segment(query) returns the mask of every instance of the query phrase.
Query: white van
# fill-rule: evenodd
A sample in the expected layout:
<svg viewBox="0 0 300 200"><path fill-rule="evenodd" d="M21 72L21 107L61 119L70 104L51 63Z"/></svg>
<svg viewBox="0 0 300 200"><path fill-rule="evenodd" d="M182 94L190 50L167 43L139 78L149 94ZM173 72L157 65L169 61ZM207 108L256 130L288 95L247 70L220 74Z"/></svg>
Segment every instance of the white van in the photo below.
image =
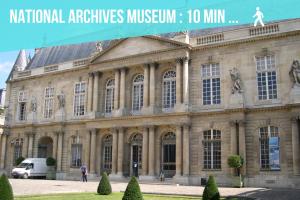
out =
<svg viewBox="0 0 300 200"><path fill-rule="evenodd" d="M15 168L12 170L11 174L13 178L21 177L26 179L30 177L39 177L46 176L47 172L46 158L28 158L23 161Z"/></svg>

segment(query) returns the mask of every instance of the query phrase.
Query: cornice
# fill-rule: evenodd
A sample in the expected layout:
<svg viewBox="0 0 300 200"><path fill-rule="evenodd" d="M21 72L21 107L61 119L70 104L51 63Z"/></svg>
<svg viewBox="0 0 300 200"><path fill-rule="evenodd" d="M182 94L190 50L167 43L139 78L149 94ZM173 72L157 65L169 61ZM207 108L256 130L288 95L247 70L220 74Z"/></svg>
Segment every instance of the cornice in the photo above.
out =
<svg viewBox="0 0 300 200"><path fill-rule="evenodd" d="M189 118L195 116L206 116L221 115L239 113L247 114L250 113L261 113L279 111L284 110L289 111L294 108L300 108L300 104L286 104L288 105L278 106L269 107L253 108L246 108L228 109L216 111L208 112L185 112L171 113L167 113L155 115L148 115L142 116L144 115L132 116L127 116L108 118L83 119L74 121L68 121L64 122L63 126L70 125L84 125L87 123L99 122L112 121L118 121L122 120L123 121L128 120L145 119L156 118L156 119L160 118L183 117ZM49 126L62 126L62 122L53 122L49 123L29 124L14 125L8 128L8 129L19 128L23 128L28 127L33 128ZM140 125L143 126L143 124Z"/></svg>

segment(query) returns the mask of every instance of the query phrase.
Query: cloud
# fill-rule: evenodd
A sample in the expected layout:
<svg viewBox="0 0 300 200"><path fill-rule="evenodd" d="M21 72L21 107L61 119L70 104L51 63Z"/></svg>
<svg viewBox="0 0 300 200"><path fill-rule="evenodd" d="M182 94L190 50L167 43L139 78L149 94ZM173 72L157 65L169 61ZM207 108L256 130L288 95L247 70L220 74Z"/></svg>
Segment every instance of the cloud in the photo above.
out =
<svg viewBox="0 0 300 200"><path fill-rule="evenodd" d="M12 67L14 63L10 61L3 61L5 62L0 62L0 73L9 73L10 72Z"/></svg>

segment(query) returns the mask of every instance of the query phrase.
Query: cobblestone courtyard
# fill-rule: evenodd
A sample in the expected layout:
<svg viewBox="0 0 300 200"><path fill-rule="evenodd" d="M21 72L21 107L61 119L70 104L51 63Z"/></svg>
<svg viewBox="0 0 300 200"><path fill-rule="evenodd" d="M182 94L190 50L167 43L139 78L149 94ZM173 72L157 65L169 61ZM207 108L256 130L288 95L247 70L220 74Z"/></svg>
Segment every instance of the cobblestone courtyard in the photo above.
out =
<svg viewBox="0 0 300 200"><path fill-rule="evenodd" d="M63 181L37 180L10 179L15 195L25 195L40 194L63 193L86 192L95 192L99 183L94 181L92 182L84 183L77 181ZM236 196L234 195L253 197L258 199L277 200L296 200L300 199L300 190L294 189L277 189L255 188L218 188L222 196ZM204 187L194 186L187 186L167 185L144 183L140 184L142 192L147 193L171 194L190 195L194 195L201 196L204 189ZM112 182L112 190L115 192L125 191L127 183L116 182Z"/></svg>

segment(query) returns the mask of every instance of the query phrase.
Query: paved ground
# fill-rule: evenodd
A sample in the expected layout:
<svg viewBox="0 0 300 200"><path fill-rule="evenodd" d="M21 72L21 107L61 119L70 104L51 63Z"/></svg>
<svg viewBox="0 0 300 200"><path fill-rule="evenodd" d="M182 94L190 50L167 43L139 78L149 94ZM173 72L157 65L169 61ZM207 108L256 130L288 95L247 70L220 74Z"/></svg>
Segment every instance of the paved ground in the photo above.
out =
<svg viewBox="0 0 300 200"><path fill-rule="evenodd" d="M94 192L97 190L98 182L92 182L84 183L77 181L62 181L38 180L10 179L15 195L22 195L43 194L58 193L81 192ZM260 199L273 200L300 200L300 190L282 189L249 188L218 188L222 196L236 196L234 195L253 197ZM205 188L197 186L187 186L167 185L140 183L142 192L147 193L175 194L190 195L195 195L200 196ZM116 192L125 191L127 183L112 182L112 190Z"/></svg>

